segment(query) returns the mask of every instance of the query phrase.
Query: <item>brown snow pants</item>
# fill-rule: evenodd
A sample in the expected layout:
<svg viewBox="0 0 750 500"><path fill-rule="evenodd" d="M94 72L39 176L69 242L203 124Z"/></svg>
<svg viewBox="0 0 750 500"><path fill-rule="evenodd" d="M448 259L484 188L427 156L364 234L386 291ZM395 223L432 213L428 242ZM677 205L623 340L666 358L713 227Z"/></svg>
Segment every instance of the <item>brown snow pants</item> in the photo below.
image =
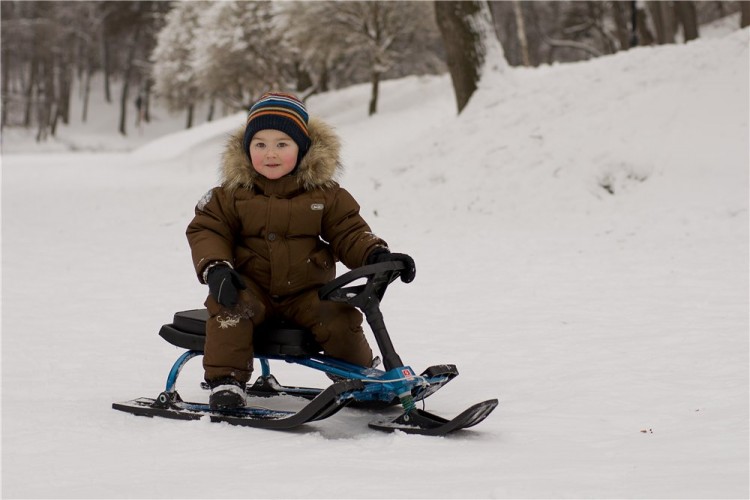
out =
<svg viewBox="0 0 750 500"><path fill-rule="evenodd" d="M230 376L242 382L248 382L253 368L253 331L262 322L273 317L283 318L311 331L317 341L323 348L325 354L359 365L369 366L372 361L372 352L366 340L362 327L362 314L353 306L319 299L317 289L282 298L273 298L246 277L242 277L249 288L240 292L240 304L232 308L226 308L217 303L210 294L205 303L210 315L206 328L206 337L203 362L206 381L214 380Z"/></svg>

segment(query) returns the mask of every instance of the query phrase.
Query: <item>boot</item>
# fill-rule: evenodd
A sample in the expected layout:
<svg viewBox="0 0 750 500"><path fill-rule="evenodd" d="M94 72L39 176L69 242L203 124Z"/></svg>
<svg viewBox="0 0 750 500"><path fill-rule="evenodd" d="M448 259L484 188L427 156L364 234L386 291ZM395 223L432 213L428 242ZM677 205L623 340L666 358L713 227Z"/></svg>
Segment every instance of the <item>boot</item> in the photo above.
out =
<svg viewBox="0 0 750 500"><path fill-rule="evenodd" d="M209 398L209 407L213 410L230 410L244 407L246 404L246 396L244 384L231 377L227 377L207 382L211 390Z"/></svg>

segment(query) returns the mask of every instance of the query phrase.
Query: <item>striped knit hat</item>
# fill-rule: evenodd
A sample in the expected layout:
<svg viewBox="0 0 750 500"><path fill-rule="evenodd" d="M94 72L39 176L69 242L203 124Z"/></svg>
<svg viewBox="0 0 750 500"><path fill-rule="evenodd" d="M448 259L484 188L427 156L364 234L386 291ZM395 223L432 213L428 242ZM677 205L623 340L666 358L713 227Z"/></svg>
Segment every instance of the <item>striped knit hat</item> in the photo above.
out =
<svg viewBox="0 0 750 500"><path fill-rule="evenodd" d="M269 92L262 95L258 101L250 107L243 143L245 152L249 156L249 146L253 136L261 130L270 129L282 131L291 137L299 148L298 163L305 155L311 144L307 125L309 116L304 105L297 97L290 94Z"/></svg>

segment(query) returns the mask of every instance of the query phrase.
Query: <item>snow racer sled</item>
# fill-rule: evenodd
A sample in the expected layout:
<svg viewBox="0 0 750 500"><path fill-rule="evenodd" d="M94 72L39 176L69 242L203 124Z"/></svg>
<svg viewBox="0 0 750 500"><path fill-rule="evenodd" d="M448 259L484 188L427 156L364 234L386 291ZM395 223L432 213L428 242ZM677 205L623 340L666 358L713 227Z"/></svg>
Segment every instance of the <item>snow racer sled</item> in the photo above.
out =
<svg viewBox="0 0 750 500"><path fill-rule="evenodd" d="M172 366L167 378L165 390L154 399L143 398L112 404L113 408L137 415L193 420L207 417L212 421L270 429L290 429L306 423L327 418L347 405L382 409L397 404L402 406L403 412L394 418L377 420L369 423L369 427L380 430L430 435L442 435L479 424L497 407L498 399L491 399L471 406L450 421L416 407L416 403L429 396L458 375L456 367L450 364L431 366L418 375L402 362L391 341L379 306L388 285L398 278L405 265L399 262L385 262L360 267L335 279L321 288L319 294L321 299L348 303L362 310L373 332L382 356L385 370L355 365L324 355L310 332L288 324L269 323L261 325L254 334L254 355L260 362L262 373L254 383L246 388L247 395L261 397L286 395L299 396L310 401L298 411L275 410L250 406L229 410L211 410L207 403L183 402L176 389L176 382L181 370L190 359L203 354L208 313L204 308L175 313L173 323L162 326L159 335L175 346L187 349ZM281 385L271 373L269 360L282 360L318 370L341 380L324 389Z"/></svg>

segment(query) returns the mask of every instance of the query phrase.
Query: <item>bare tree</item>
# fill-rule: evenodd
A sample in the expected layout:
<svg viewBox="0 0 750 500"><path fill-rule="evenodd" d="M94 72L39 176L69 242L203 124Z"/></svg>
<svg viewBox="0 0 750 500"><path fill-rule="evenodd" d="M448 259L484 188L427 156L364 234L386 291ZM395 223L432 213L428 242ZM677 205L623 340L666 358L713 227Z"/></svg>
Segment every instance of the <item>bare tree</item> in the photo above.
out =
<svg viewBox="0 0 750 500"><path fill-rule="evenodd" d="M82 113L81 118L83 122L87 122L91 87L91 80L95 70L96 60L95 50L99 40L96 37L96 33L101 33L102 25L104 19L98 4L91 2L81 2L81 15L76 18L82 29L78 30L79 36L79 56L77 61L78 69L78 77L81 81L82 89Z"/></svg>
<svg viewBox="0 0 750 500"><path fill-rule="evenodd" d="M285 13L286 17L288 42L294 61L293 74L299 90L305 89L305 96L332 88L369 81L372 89L368 110L371 114L377 111L380 80L412 74L434 73L444 69L439 33L429 3L409 1L389 2L339 2L323 1L319 2L296 2L289 5ZM300 18L308 19L307 23L296 22Z"/></svg>
<svg viewBox="0 0 750 500"><path fill-rule="evenodd" d="M619 47L622 50L628 49L631 45L631 30L629 26L629 19L632 19L632 10L623 2L614 1L616 2L612 2L612 16L615 27L615 33Z"/></svg>
<svg viewBox="0 0 750 500"><path fill-rule="evenodd" d="M514 1L489 1L497 36L501 42L508 63L515 66L528 64L533 66L544 63L576 61L615 52L631 47L633 23L633 2L627 1L600 2L590 1L561 2L557 1Z"/></svg>
<svg viewBox="0 0 750 500"><path fill-rule="evenodd" d="M156 94L163 99L170 111L187 110L186 129L192 126L194 106L201 95L197 80L196 68L193 63L193 57L199 29L199 18L208 6L207 2L183 2L176 5L167 15L165 19L165 25L157 36L156 44L151 54L151 60L154 64L152 72Z"/></svg>
<svg viewBox="0 0 750 500"><path fill-rule="evenodd" d="M55 133L57 122L60 117L67 119L70 86L68 82L67 62L70 58L65 40L69 39L70 29L66 25L69 21L68 14L53 2L2 2L2 42L4 55L3 66L3 126L7 126L13 118L11 114L14 110L24 109L19 115L23 116L21 123L26 127L31 127L34 120L38 126L36 136L37 141L43 141Z"/></svg>
<svg viewBox="0 0 750 500"><path fill-rule="evenodd" d="M140 64L139 57L158 23L152 14L168 7L167 2L96 2L10 1L6 0L2 2L3 98L3 126L19 123L26 127L38 126L36 137L39 142L55 135L59 124L66 124L70 122L71 96L76 76L81 82L84 121L88 113L91 76L95 71L107 68L105 74L123 78L122 122L128 94L128 85L142 77L149 69ZM103 38L111 42L107 61L102 60L101 46Z"/></svg>
<svg viewBox="0 0 750 500"><path fill-rule="evenodd" d="M636 3L636 18L637 30L639 45L646 46L654 44L656 40L656 36L654 35L653 31L649 25L650 18L644 4L640 1Z"/></svg>
<svg viewBox="0 0 750 500"><path fill-rule="evenodd" d="M104 9L105 17L103 28L102 38L106 39L109 52L107 56L109 60L102 65L114 64L118 71L111 73L121 78L120 107L120 113L118 123L118 131L125 136L127 132L127 113L131 86L142 81L149 70L148 66L144 64L153 45L157 30L160 28L162 16L169 4L157 1L141 1L135 2L121 1L103 2L100 8Z"/></svg>
<svg viewBox="0 0 750 500"><path fill-rule="evenodd" d="M459 113L462 111L477 88L480 81L493 64L498 70L505 62L501 46L496 36L492 22L489 7L485 1L439 1L434 4L436 19L444 41L448 67L451 75Z"/></svg>
<svg viewBox="0 0 750 500"><path fill-rule="evenodd" d="M683 32L683 37L685 42L699 38L699 33L697 19L697 14L695 4L693 1L683 0L674 2L674 8L677 21L682 26Z"/></svg>
<svg viewBox="0 0 750 500"><path fill-rule="evenodd" d="M674 11L674 7L671 1L663 0L649 0L647 4L655 27L658 44L664 44L675 43L675 37L676 27Z"/></svg>
<svg viewBox="0 0 750 500"><path fill-rule="evenodd" d="M361 41L369 58L371 70L371 97L368 109L369 116L375 114L377 109L380 82L384 73L393 65L398 55L394 50L397 39L405 37L411 37L414 31L411 21L416 18L417 3L410 3L400 4L396 2L369 1L367 2L352 2L344 5L336 19L336 23L346 29L350 29L354 38Z"/></svg>
<svg viewBox="0 0 750 500"><path fill-rule="evenodd" d="M215 98L231 109L240 109L246 107L264 91L270 88L280 88L285 86L283 68L289 58L283 40L283 30L278 29L276 15L271 2L255 2L227 1L223 2L211 2L199 17L199 28L196 35L201 41L195 48L193 63L201 94Z"/></svg>
<svg viewBox="0 0 750 500"><path fill-rule="evenodd" d="M520 47L524 66L530 66L529 52L524 19L520 1L518 0L513 1L514 12L516 23L516 29Z"/></svg>
<svg viewBox="0 0 750 500"><path fill-rule="evenodd" d="M332 71L337 71L343 62L351 68L353 64L358 71L366 72L371 85L371 94L368 110L370 115L377 113L380 84L385 75L400 63L416 53L421 53L426 61L435 60L423 49L429 36L437 32L430 14L429 4L411 1L395 2L379 1L317 2L302 4L301 8L316 21L324 24L327 28L321 29L318 25L296 30L294 45L301 47L303 42L309 48L299 51L303 65L311 68L310 74L318 73L318 86L326 82ZM313 50L318 54L310 57ZM298 17L291 13L292 18Z"/></svg>
<svg viewBox="0 0 750 500"><path fill-rule="evenodd" d="M750 25L750 2L746 1L742 1L738 3L740 3L741 13L741 27L744 28Z"/></svg>
<svg viewBox="0 0 750 500"><path fill-rule="evenodd" d="M331 75L339 75L340 79L357 61L351 54L352 48L340 34L331 29L320 29L320 24L327 24L332 14L332 2L293 2L285 4L286 8L282 15L288 28L285 34L292 64L292 79L298 92L303 92L303 99L316 93L328 91L331 85ZM295 19L308 19L305 23L294 22Z"/></svg>
<svg viewBox="0 0 750 500"><path fill-rule="evenodd" d="M127 135L127 127L126 123L131 81L134 68L134 64L136 53L141 36L142 28L139 24L136 24L132 33L132 38L129 44L127 55L120 100L120 118L118 130L123 135Z"/></svg>

